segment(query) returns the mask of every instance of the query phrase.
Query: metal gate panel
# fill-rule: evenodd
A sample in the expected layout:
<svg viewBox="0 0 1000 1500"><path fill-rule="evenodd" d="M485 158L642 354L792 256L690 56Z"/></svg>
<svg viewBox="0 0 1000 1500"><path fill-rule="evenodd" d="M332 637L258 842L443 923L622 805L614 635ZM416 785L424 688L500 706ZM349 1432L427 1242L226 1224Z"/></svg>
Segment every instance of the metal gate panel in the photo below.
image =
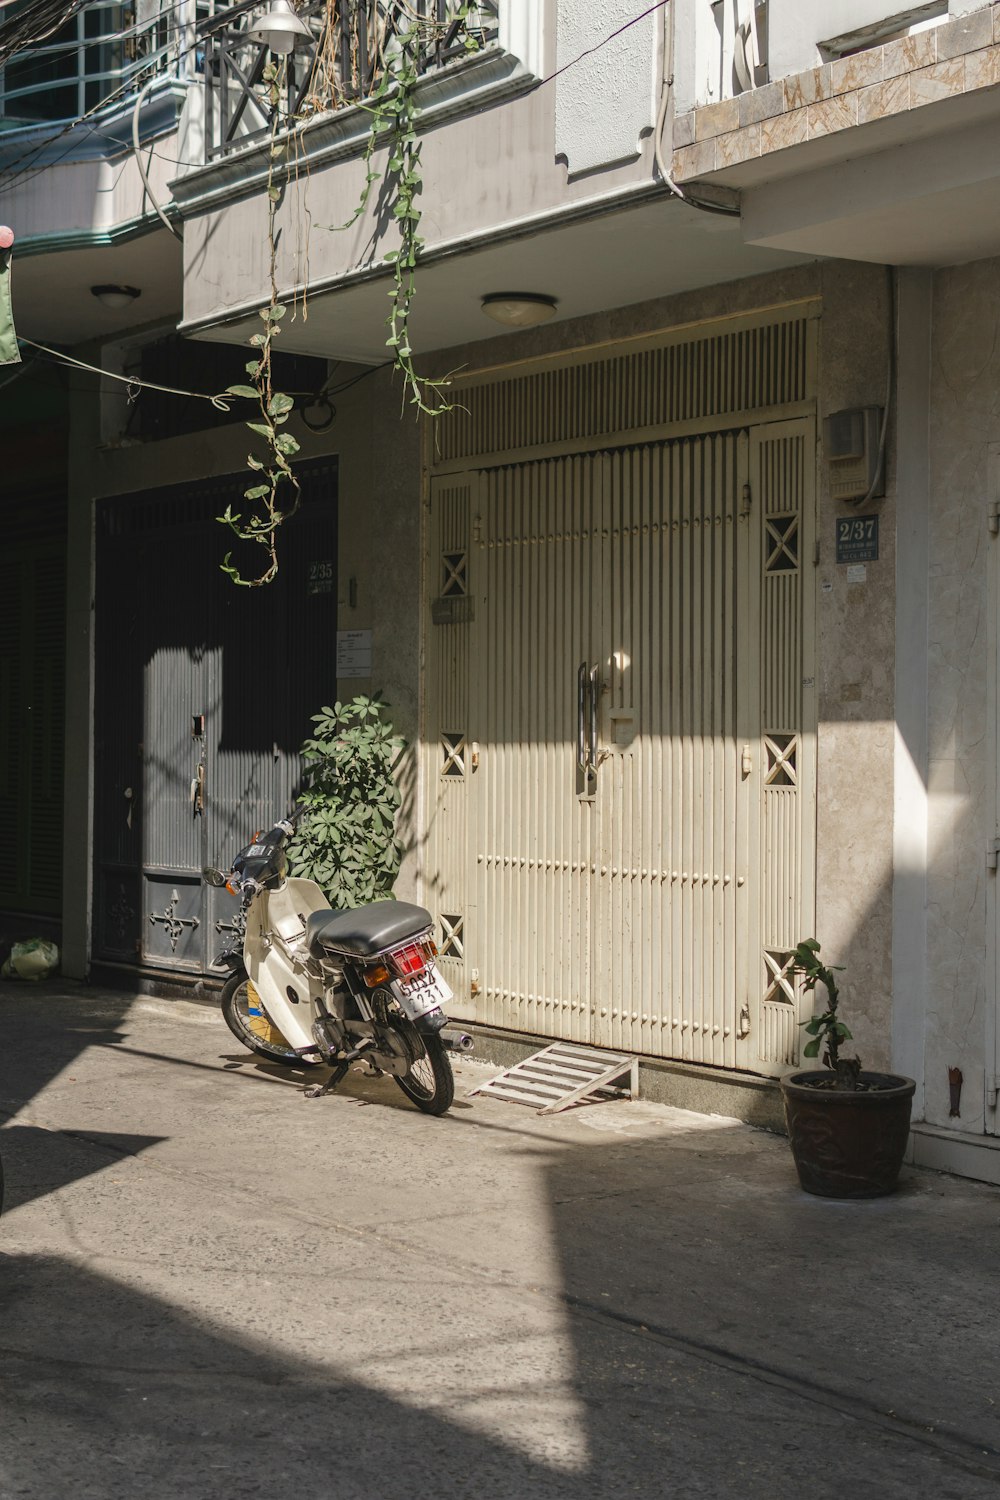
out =
<svg viewBox="0 0 1000 1500"><path fill-rule="evenodd" d="M442 489L441 519L432 544L442 569L453 566L467 536L470 603L463 605L465 624L434 626L431 676L441 721L455 719L450 742L430 746L441 792L429 848L428 901L438 880L451 907L442 934L461 922L463 982L457 1014L500 1026L698 1063L773 1072L796 1060L800 1014L787 959L812 920L814 899L815 715L813 596L814 443L811 419L743 431L508 466ZM582 664L598 669L600 762L589 796L577 772L574 685ZM462 779L444 776L449 755L467 755Z"/></svg>
<svg viewBox="0 0 1000 1500"><path fill-rule="evenodd" d="M58 914L62 901L63 762L65 650L65 521L62 506L41 501L13 513L0 568L0 634L4 643L0 659L0 818L12 839L4 874L0 878L0 906L27 913Z"/></svg>
<svg viewBox="0 0 1000 1500"><path fill-rule="evenodd" d="M475 925L475 882L469 862L468 825L469 786L478 760L471 729L469 696L470 654L475 604L474 571L479 562L469 545L473 514L478 516L479 474L434 482L431 490L428 567L431 646L427 656L424 774L427 840L423 876L426 899L437 917L440 965L456 997L450 1009L460 1019L474 1019L477 1010L466 963L466 947Z"/></svg>
<svg viewBox="0 0 1000 1500"><path fill-rule="evenodd" d="M594 808L580 792L577 753L578 675L581 665L595 661L600 631L604 459L581 456L496 470L486 475L478 543L472 720L481 758L473 782L477 928L472 959L483 992L478 1017L494 1024L585 1041L590 1040L590 946Z"/></svg>
<svg viewBox="0 0 1000 1500"><path fill-rule="evenodd" d="M309 716L335 696L336 544L335 474L330 464L302 466L302 510L283 535L278 581L262 589L236 589L217 566L225 538L214 519L239 492L239 476L117 499L99 510L95 824L95 956L207 973L235 906L232 896L203 886L199 872L204 863L225 864L253 833L287 810L300 773L298 746L309 731Z"/></svg>
<svg viewBox="0 0 1000 1500"><path fill-rule="evenodd" d="M814 551L815 501L814 425L810 418L756 428L751 435L751 491L759 512L757 579L760 592L760 735L757 813L759 819L760 873L759 928L754 932L756 1067L774 1073L799 1059L801 1010L799 988L790 969L792 950L802 938L813 935L814 915L816 736Z"/></svg>
<svg viewBox="0 0 1000 1500"><path fill-rule="evenodd" d="M739 818L740 766L736 716L736 642L744 636L745 527L740 531L740 499L746 478L746 436L724 435L622 451L611 456L610 588L604 686L603 761L597 777L602 837L594 898L600 915L594 924L595 1040L604 1046L707 1063L734 1065L738 1022L737 928L746 900L746 849Z"/></svg>

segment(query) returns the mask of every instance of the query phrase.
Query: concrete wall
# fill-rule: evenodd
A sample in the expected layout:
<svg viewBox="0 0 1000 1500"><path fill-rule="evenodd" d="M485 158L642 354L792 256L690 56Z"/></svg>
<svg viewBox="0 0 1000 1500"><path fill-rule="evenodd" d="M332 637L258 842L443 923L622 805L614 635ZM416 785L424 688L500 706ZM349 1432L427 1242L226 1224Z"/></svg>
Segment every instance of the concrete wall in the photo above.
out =
<svg viewBox="0 0 1000 1500"><path fill-rule="evenodd" d="M987 927L987 903L995 876L987 874L984 851L995 830L997 734L987 712L996 695L990 672L996 648L989 616L991 577L997 566L997 543L985 525L992 448L1000 439L1000 260L942 270L934 278L930 451L928 683L929 766L928 987L926 1046L926 1117L930 1122L972 1132L983 1129L984 1043L995 1012L996 993L988 977L993 934ZM960 1067L964 1076L961 1118L949 1118L948 1067Z"/></svg>

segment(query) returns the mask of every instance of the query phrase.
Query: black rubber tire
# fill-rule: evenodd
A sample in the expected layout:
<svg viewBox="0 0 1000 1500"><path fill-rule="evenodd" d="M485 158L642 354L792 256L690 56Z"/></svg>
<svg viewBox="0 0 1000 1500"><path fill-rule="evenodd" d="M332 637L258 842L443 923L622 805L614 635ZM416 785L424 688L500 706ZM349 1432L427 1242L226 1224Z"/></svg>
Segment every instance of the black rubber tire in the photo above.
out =
<svg viewBox="0 0 1000 1500"><path fill-rule="evenodd" d="M408 1098L422 1111L430 1115L441 1116L450 1108L454 1098L454 1079L449 1052L444 1047L438 1035L421 1037L426 1056L420 1057L406 1076L393 1075L396 1083Z"/></svg>
<svg viewBox="0 0 1000 1500"><path fill-rule="evenodd" d="M245 1014L248 999L247 986L251 983L245 973L237 973L229 979L222 990L221 1003L223 1018L232 1033L241 1044L262 1058L285 1066L299 1068L313 1068L321 1065L319 1059L313 1060L304 1058L287 1044L282 1048L266 1041L255 1034Z"/></svg>

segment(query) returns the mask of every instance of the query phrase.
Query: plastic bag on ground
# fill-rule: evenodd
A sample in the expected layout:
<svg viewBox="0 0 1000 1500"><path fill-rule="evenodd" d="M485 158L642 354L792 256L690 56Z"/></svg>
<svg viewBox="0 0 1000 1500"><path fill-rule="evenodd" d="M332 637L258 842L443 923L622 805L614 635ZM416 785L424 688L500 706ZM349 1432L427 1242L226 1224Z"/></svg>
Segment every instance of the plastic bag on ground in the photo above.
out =
<svg viewBox="0 0 1000 1500"><path fill-rule="evenodd" d="M37 938L13 944L10 955L0 968L0 977L36 981L47 977L57 970L59 962L59 952L56 944L48 940Z"/></svg>

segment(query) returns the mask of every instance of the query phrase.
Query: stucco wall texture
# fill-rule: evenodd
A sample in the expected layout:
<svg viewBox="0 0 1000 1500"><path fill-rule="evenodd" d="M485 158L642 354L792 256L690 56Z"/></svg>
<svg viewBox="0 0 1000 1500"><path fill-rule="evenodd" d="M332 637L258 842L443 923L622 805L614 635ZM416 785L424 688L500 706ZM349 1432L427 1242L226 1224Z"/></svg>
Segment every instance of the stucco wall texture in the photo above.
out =
<svg viewBox="0 0 1000 1500"><path fill-rule="evenodd" d="M926 1052L927 1120L972 1132L983 1130L982 1089L989 1007L997 1005L987 986L988 954L995 935L987 927L989 883L997 877L987 872L984 851L993 831L997 747L995 728L988 721L990 663L996 647L989 628L991 590L997 569L997 543L986 527L991 446L1000 440L1000 263L995 259L941 271L934 277L930 465L928 644L928 792L929 796L928 977ZM964 1076L961 1119L949 1120L948 1067L960 1067Z"/></svg>

